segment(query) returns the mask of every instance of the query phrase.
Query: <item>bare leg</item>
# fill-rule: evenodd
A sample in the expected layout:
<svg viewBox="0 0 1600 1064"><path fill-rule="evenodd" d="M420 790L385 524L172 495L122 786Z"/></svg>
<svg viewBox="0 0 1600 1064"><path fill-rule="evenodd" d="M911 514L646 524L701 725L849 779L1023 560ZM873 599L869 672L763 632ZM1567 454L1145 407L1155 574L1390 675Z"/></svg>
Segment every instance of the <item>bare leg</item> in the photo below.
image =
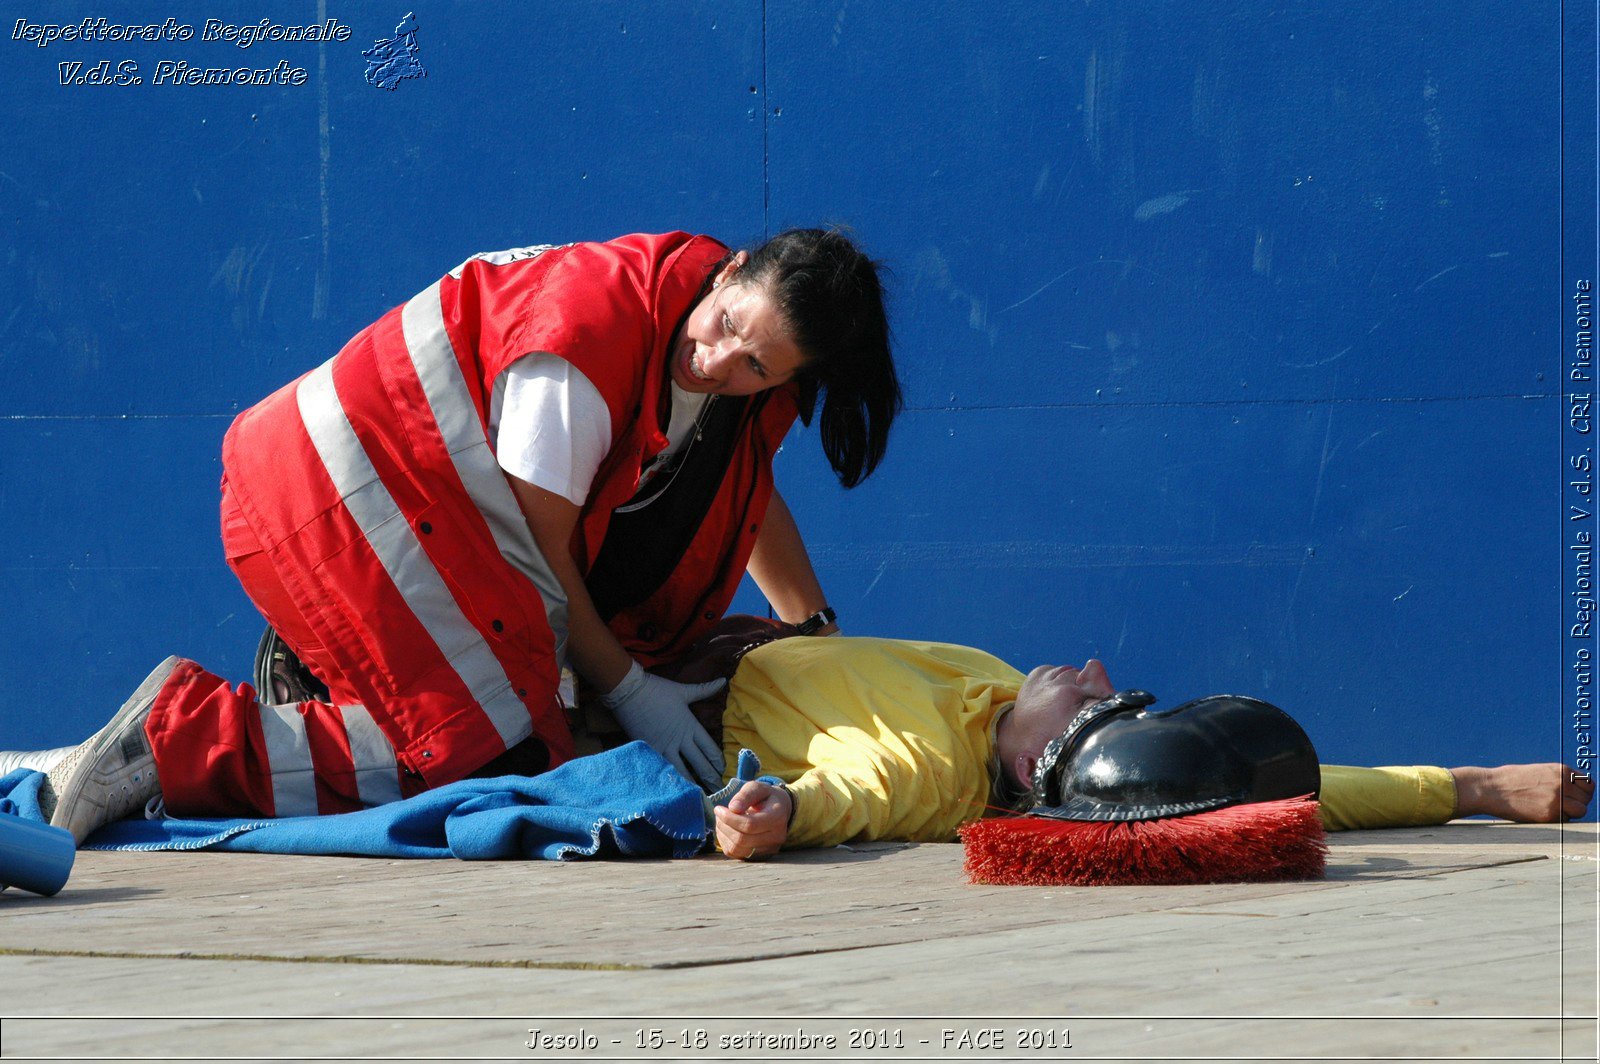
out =
<svg viewBox="0 0 1600 1064"><path fill-rule="evenodd" d="M1449 769L1457 784L1457 817L1484 814L1520 822L1552 822L1583 817L1595 791L1592 777L1576 773L1571 767L1558 763L1504 765L1488 768L1469 766Z"/></svg>

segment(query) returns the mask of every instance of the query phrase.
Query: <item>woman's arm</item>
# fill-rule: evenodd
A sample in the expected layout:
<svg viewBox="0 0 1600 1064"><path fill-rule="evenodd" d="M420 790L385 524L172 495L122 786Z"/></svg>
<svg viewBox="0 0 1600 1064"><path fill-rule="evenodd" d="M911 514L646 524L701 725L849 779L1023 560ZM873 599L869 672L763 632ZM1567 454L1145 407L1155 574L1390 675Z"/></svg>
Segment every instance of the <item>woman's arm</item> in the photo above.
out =
<svg viewBox="0 0 1600 1064"><path fill-rule="evenodd" d="M571 554L571 537L580 513L579 507L563 497L508 474L508 479L538 548L565 591L568 605L568 652L574 670L598 691L607 692L615 688L629 671L632 659L599 616Z"/></svg>
<svg viewBox="0 0 1600 1064"><path fill-rule="evenodd" d="M681 684L645 673L616 639L596 610L570 551L571 536L581 511L569 499L506 474L538 548L566 592L568 611L568 655L575 670L598 690L628 737L648 743L688 778L713 789L723 780L724 760L720 750L688 706L725 688L725 679L702 684Z"/></svg>
<svg viewBox="0 0 1600 1064"><path fill-rule="evenodd" d="M746 569L782 620L797 624L825 608L827 602L792 514L778 491L774 486L762 525ZM830 624L813 634L832 635L839 631L837 624Z"/></svg>

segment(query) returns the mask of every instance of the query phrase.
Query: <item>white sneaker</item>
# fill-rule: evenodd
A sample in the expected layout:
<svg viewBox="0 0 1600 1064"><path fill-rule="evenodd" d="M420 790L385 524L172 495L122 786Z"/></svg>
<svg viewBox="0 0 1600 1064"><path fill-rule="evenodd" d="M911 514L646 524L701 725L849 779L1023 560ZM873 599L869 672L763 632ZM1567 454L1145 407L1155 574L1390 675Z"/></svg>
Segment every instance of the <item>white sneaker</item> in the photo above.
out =
<svg viewBox="0 0 1600 1064"><path fill-rule="evenodd" d="M103 825L141 811L160 791L154 759L143 729L157 692L182 660L171 656L155 668L105 727L72 751L47 773L46 785L40 791L41 810L53 826L68 829L80 845L88 835Z"/></svg>

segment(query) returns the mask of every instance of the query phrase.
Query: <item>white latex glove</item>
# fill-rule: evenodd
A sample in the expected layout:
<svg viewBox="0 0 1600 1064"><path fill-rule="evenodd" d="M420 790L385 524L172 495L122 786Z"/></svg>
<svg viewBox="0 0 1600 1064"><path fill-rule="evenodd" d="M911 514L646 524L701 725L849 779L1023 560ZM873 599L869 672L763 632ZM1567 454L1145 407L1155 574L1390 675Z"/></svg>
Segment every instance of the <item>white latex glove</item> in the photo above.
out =
<svg viewBox="0 0 1600 1064"><path fill-rule="evenodd" d="M720 750L689 709L691 703L711 696L724 688L728 681L721 679L699 684L682 684L647 673L636 660L622 681L601 699L630 738L645 742L669 761L689 780L699 782L703 788L714 790L721 786L725 762Z"/></svg>

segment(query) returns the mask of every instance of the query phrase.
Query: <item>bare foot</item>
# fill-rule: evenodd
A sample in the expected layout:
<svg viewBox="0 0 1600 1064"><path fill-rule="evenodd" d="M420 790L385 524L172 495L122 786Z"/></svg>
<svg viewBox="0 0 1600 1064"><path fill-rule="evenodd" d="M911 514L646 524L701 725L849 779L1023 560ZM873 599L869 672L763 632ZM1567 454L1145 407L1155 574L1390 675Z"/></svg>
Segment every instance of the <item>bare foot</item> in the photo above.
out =
<svg viewBox="0 0 1600 1064"><path fill-rule="evenodd" d="M1457 817L1484 814L1518 822L1552 822L1583 817L1594 792L1593 780L1560 763L1506 765L1486 768L1472 766L1449 769L1457 788Z"/></svg>

